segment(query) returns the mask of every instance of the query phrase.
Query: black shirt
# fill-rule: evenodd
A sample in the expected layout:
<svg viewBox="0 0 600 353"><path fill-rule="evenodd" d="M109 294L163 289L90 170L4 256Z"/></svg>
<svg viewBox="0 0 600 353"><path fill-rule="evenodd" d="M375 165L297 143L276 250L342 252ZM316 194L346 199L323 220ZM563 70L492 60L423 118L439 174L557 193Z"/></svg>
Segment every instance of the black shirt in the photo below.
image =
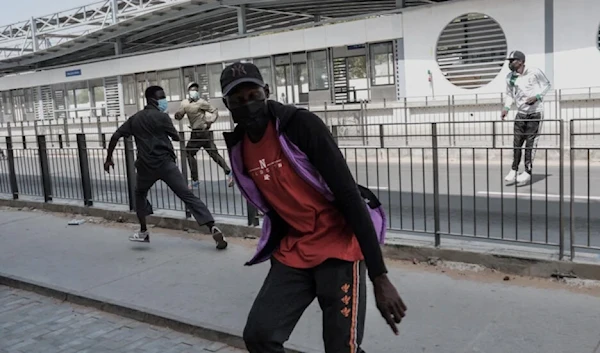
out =
<svg viewBox="0 0 600 353"><path fill-rule="evenodd" d="M176 157L171 140L176 141L180 141L178 133L174 126L172 121L168 114L159 111L158 108L148 104L144 109L140 111L131 117L117 129L112 138L117 139L124 137L134 136L137 149L136 168L144 167L148 169L156 169L162 166L165 161L175 161Z"/></svg>

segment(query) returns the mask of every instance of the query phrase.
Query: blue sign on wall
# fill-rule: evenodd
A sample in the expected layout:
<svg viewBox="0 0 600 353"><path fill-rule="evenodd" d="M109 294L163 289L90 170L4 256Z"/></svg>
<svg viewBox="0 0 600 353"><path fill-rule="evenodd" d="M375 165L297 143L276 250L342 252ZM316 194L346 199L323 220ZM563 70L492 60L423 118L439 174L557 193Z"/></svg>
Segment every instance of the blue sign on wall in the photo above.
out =
<svg viewBox="0 0 600 353"><path fill-rule="evenodd" d="M347 46L347 49L350 50L362 49L366 47L365 46L364 44L356 44L358 45L353 45Z"/></svg>
<svg viewBox="0 0 600 353"><path fill-rule="evenodd" d="M81 74L81 70L79 69L75 69L77 70L72 70L66 71L66 77L80 76Z"/></svg>

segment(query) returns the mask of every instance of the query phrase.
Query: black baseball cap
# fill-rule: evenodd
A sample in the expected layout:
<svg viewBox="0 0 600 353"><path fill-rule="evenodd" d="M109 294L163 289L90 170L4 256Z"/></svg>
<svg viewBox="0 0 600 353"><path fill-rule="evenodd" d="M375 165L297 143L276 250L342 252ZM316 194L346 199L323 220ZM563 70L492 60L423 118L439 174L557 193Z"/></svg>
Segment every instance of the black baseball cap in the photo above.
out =
<svg viewBox="0 0 600 353"><path fill-rule="evenodd" d="M511 61L512 60L518 60L525 61L526 57L524 53L520 51L513 51L508 55L507 60Z"/></svg>
<svg viewBox="0 0 600 353"><path fill-rule="evenodd" d="M225 68L222 72L220 79L221 87L223 96L228 96L234 88L243 83L253 83L258 85L263 88L265 85L263 78L258 67L251 63L235 62Z"/></svg>

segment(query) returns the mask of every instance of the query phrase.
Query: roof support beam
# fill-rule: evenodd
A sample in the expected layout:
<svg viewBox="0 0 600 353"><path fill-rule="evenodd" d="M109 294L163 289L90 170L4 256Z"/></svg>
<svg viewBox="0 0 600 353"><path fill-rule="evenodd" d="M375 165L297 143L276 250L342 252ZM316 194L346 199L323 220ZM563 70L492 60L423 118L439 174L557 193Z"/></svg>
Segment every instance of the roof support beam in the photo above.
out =
<svg viewBox="0 0 600 353"><path fill-rule="evenodd" d="M1 51L14 52L22 52L20 51L27 52L33 52L33 50L31 49L25 49L18 47L12 47L14 48L6 47L0 47L0 53Z"/></svg>
<svg viewBox="0 0 600 353"><path fill-rule="evenodd" d="M145 38L161 33L168 31L173 28L178 27L189 24L193 24L202 23L202 20L219 16L223 15L232 11L231 9L218 9L208 13L181 19L176 20L166 25L158 26L154 28L142 31L131 36L127 38L127 42L136 42L141 39Z"/></svg>
<svg viewBox="0 0 600 353"><path fill-rule="evenodd" d="M246 10L247 8L245 4L241 4L237 9L237 14L238 30L238 34L243 35L247 33L246 26Z"/></svg>

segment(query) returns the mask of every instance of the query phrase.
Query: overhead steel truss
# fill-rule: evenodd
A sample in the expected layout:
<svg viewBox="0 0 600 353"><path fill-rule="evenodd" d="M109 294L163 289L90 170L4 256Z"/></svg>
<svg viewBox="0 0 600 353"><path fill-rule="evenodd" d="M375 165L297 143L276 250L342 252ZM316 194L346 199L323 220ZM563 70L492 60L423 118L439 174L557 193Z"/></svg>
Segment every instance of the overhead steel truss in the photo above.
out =
<svg viewBox="0 0 600 353"><path fill-rule="evenodd" d="M92 4L0 27L0 73L8 73L79 62L90 59L167 48L187 43L193 43L211 40L225 40L236 36L318 22L392 10L402 7L425 5L449 0L202 0L104 0Z"/></svg>

